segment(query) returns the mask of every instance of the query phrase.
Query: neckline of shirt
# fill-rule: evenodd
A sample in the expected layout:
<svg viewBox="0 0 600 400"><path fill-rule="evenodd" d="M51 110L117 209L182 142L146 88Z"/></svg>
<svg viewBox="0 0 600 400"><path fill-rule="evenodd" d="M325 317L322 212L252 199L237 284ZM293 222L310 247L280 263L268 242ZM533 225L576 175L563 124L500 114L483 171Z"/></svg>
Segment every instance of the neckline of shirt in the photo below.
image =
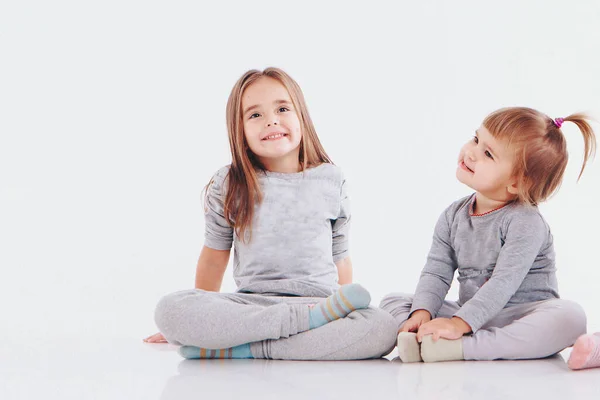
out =
<svg viewBox="0 0 600 400"><path fill-rule="evenodd" d="M265 177L272 177L286 179L299 179L305 176L305 174L311 173L316 170L322 168L329 163L323 163L317 166L308 168L303 171L292 173L277 172L265 170L261 171Z"/></svg>

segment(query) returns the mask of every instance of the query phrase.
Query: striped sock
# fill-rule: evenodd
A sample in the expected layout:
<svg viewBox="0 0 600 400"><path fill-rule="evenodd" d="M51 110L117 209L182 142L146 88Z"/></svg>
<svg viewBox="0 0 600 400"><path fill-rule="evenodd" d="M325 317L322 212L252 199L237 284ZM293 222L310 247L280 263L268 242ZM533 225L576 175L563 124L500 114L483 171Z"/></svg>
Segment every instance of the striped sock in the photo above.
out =
<svg viewBox="0 0 600 400"><path fill-rule="evenodd" d="M324 325L329 322L342 318L346 316L353 311L359 309L367 308L370 303L370 293L359 284L349 284L341 287L337 292L320 302L310 307L309 315L309 329L313 329Z"/></svg>
<svg viewBox="0 0 600 400"><path fill-rule="evenodd" d="M230 348L224 349L206 349L193 346L181 346L178 351L181 356L187 359L246 359L253 358L250 348L250 343L244 344Z"/></svg>

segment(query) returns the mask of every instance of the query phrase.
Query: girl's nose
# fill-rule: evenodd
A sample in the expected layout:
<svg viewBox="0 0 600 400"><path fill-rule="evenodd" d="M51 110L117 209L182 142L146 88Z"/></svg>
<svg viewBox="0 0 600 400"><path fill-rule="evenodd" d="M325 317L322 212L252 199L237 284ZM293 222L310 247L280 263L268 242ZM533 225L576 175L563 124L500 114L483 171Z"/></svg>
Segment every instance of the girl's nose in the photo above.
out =
<svg viewBox="0 0 600 400"><path fill-rule="evenodd" d="M267 122L266 126L268 127L273 126L277 126L278 124L278 118L275 116L273 116L267 120Z"/></svg>

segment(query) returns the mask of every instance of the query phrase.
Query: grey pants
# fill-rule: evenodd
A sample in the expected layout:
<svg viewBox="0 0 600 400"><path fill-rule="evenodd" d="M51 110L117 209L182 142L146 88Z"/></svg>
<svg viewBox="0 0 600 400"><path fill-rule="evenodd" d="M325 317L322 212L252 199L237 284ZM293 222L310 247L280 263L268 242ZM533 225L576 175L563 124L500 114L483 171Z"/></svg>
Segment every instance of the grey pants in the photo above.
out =
<svg viewBox="0 0 600 400"><path fill-rule="evenodd" d="M489 321L479 330L473 334L463 337L463 351L465 360L526 359L544 358L559 352L567 347L572 346L577 338L586 332L586 316L581 306L571 301L559 299L552 299L504 308L498 315ZM390 313L396 320L398 329L408 319L413 299L412 295L399 293L394 293L383 297L380 307ZM450 318L460 308L456 302L450 301L445 301L436 317Z"/></svg>
<svg viewBox="0 0 600 400"><path fill-rule="evenodd" d="M378 358L390 352L394 347L397 330L396 321L386 312L376 308L371 308L354 311L344 318L336 320L316 329L309 330L308 305L318 303L322 298L266 296L257 294L208 292L196 289L171 293L160 300L155 313L155 321L160 331L170 343L195 346L210 349L223 349L251 342L251 352L255 358L298 360L345 360Z"/></svg>

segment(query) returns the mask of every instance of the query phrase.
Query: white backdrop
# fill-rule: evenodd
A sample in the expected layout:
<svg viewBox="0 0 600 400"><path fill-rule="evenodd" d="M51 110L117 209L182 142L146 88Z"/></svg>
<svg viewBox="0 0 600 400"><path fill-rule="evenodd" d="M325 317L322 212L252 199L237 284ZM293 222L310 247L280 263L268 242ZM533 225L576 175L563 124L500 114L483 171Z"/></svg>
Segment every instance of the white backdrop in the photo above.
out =
<svg viewBox="0 0 600 400"><path fill-rule="evenodd" d="M448 204L471 191L454 179L457 152L489 112L503 106L522 105L537 108L556 118L579 110L600 114L600 3L596 1L464 1L390 2L306 1L298 2L96 1L0 1L0 306L3 322L0 340L48 336L143 337L155 332L153 309L161 294L193 287L196 261L203 242L202 188L216 170L230 161L225 124L225 103L232 85L246 69L280 66L301 84L319 136L335 163L343 168L350 183L354 223L350 240L356 280L371 290L375 304L389 291L413 291L428 251L435 220ZM591 330L600 330L598 238L600 193L600 159L591 165L576 185L583 149L581 136L572 124L565 124L571 158L560 193L541 207L555 235L561 294L585 305ZM223 291L235 289L228 269Z"/></svg>

